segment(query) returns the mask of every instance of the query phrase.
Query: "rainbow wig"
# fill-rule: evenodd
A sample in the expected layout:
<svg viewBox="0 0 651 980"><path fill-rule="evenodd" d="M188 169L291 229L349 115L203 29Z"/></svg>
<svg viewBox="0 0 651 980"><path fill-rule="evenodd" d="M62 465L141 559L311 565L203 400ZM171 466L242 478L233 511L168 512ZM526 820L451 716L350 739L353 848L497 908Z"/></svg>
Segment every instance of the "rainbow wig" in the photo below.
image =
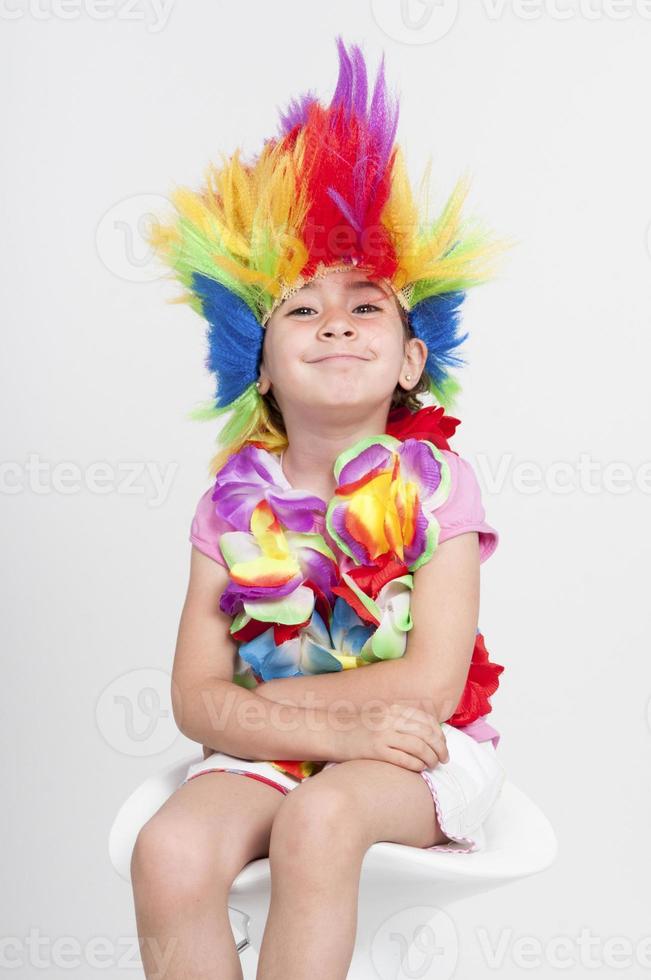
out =
<svg viewBox="0 0 651 980"><path fill-rule="evenodd" d="M203 420L231 410L232 416L218 438L231 452L264 431L268 449L284 443L281 432L273 435L266 404L256 389L265 325L277 306L309 280L334 270L354 267L388 283L406 313L412 331L428 348L426 367L433 396L447 408L460 388L448 368L465 363L456 350L469 334L459 335L460 308L467 289L493 276L492 260L504 247L475 224L471 228L460 214L470 186L466 176L458 180L441 214L432 221L412 194L402 150L395 140L398 118L398 99L387 92L383 55L369 100L367 70L361 49L353 44L348 51L338 36L339 76L331 103L325 108L310 91L291 102L281 115L277 135L266 139L260 152L250 161L241 160L239 148L219 166L208 164L203 185L197 192L180 187L171 194L175 212L168 222L154 225L148 240L186 292L172 302L186 301L208 322L206 367L217 379L215 399L190 415ZM420 186L426 197L431 158Z"/></svg>

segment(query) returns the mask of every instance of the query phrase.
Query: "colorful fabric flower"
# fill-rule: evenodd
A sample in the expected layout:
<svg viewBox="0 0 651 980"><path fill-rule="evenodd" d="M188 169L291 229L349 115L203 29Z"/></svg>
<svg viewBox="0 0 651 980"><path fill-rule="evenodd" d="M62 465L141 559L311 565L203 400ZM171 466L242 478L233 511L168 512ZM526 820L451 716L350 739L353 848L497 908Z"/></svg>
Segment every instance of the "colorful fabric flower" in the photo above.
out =
<svg viewBox="0 0 651 980"><path fill-rule="evenodd" d="M449 467L441 451L429 441L409 438L403 442L389 435L363 439L338 456L334 470L338 485L326 513L326 526L329 534L341 550L361 565L371 564L387 553L402 561L413 571L429 560L438 542L439 526L433 511L447 499L450 489Z"/></svg>
<svg viewBox="0 0 651 980"><path fill-rule="evenodd" d="M232 455L216 476L215 488L212 495L220 531L249 531L253 511L264 500L269 504L273 512L285 528L293 531L322 533L326 506L325 502L317 496L291 487L277 458L266 450L247 444L239 452Z"/></svg>
<svg viewBox="0 0 651 980"><path fill-rule="evenodd" d="M413 626L410 611L410 597L413 586L413 576L409 574L394 576L384 584L373 598L362 589L352 574L343 572L340 586L335 587L333 591L346 600L348 605L363 621L370 622L374 627L360 651L360 658L365 662L399 658L405 653L407 639L406 634Z"/></svg>
<svg viewBox="0 0 651 980"><path fill-rule="evenodd" d="M406 632L413 627L409 609L409 597L413 582L411 574L395 578L382 587L375 600L370 599L358 588L350 577L344 574L347 586L354 596L363 612L361 617L341 594L335 601L329 625L315 609L308 624L301 628L297 635L281 643L277 643L274 628L267 629L239 647L239 655L263 681L290 676L309 675L356 668L384 659L392 659L402 656L406 648Z"/></svg>
<svg viewBox="0 0 651 980"><path fill-rule="evenodd" d="M230 616L241 614L260 621L288 624L304 623L311 616L314 606L314 592L305 582L312 581L328 600L332 600L332 589L340 577L334 554L320 534L285 531L265 498L253 509L250 521L250 532L234 531L222 533L220 540L220 548L230 571L230 580L220 599L220 608ZM231 631L242 628L242 615L231 627Z"/></svg>

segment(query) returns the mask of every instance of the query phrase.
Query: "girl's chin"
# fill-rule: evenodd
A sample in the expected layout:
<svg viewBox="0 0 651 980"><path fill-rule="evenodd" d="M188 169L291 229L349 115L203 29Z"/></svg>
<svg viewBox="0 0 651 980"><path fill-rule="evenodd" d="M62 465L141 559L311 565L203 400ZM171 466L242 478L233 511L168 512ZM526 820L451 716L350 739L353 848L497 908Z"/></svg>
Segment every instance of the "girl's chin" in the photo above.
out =
<svg viewBox="0 0 651 980"><path fill-rule="evenodd" d="M343 413L355 408L362 408L372 411L378 409L382 404L391 402L393 390L385 392L374 390L366 390L356 389L349 381L339 384L333 379L331 384L326 388L317 390L315 385L310 390L293 394L292 401L299 411L303 405L306 411L317 409L339 411Z"/></svg>

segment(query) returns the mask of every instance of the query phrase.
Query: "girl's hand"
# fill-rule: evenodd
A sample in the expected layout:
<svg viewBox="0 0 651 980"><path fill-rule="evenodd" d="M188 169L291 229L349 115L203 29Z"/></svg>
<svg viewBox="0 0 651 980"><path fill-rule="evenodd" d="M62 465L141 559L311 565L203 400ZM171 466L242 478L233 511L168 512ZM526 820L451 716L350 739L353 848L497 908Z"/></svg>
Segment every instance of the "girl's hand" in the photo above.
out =
<svg viewBox="0 0 651 980"><path fill-rule="evenodd" d="M389 762L414 771L437 767L438 763L450 761L444 732L435 716L416 707L396 703L390 705L380 714L374 710L372 719L360 714L356 724L348 730L337 732L336 755L332 761L344 761L363 758Z"/></svg>

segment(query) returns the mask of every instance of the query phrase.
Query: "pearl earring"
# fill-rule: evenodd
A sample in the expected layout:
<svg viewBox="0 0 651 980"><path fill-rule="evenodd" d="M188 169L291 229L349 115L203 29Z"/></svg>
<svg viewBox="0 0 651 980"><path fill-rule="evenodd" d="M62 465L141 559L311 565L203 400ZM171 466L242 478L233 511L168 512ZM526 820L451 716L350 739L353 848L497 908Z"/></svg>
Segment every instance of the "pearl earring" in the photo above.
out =
<svg viewBox="0 0 651 980"><path fill-rule="evenodd" d="M406 380L409 381L411 380L412 376L410 374L406 374L405 377Z"/></svg>

